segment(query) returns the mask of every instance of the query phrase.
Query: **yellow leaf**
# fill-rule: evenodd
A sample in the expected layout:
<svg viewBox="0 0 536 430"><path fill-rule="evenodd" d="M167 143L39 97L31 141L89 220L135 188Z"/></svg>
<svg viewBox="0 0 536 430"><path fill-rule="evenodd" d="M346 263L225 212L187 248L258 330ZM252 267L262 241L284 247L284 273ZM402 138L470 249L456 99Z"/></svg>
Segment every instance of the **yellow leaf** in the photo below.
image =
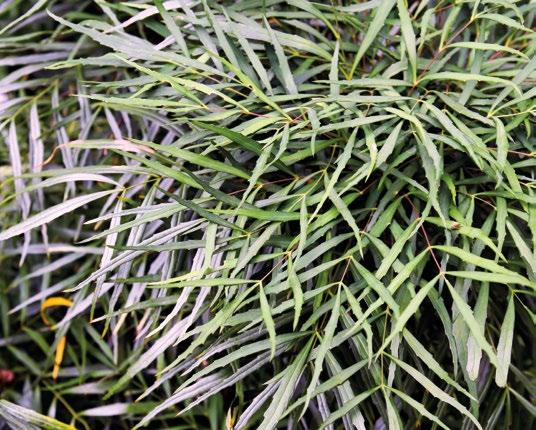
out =
<svg viewBox="0 0 536 430"><path fill-rule="evenodd" d="M54 365L53 372L52 376L54 380L56 380L58 376L60 366L62 362L66 345L66 336L62 336L59 341L58 345L56 349L54 361Z"/></svg>
<svg viewBox="0 0 536 430"><path fill-rule="evenodd" d="M43 320L46 325L52 325L46 316L46 309L53 307L61 306L68 307L72 306L73 302L71 300L61 297L50 297L43 302L41 306L41 316Z"/></svg>

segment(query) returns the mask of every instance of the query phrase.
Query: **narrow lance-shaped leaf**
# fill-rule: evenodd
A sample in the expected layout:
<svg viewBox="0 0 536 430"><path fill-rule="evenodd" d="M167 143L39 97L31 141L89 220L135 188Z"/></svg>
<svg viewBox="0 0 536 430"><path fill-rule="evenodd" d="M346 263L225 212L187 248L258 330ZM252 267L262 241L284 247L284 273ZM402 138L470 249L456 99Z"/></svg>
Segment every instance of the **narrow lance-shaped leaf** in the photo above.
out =
<svg viewBox="0 0 536 430"><path fill-rule="evenodd" d="M85 195L79 196L49 208L4 231L0 232L0 241L2 241L24 233L49 222L57 218L86 204L111 194L116 190L108 190Z"/></svg>
<svg viewBox="0 0 536 430"><path fill-rule="evenodd" d="M396 335L400 333L403 329L408 320L415 314L420 307L422 302L428 295L430 289L434 287L439 277L437 276L429 282L423 287L419 291L412 299L396 320L395 324L391 331L389 335L384 341L377 354L381 354L385 348L386 348Z"/></svg>
<svg viewBox="0 0 536 430"><path fill-rule="evenodd" d="M262 150L257 142L250 138L242 134L229 129L211 124L200 122L194 122L195 125L199 127L216 133L229 139L245 149L254 153L261 156ZM277 168L289 174L293 175L292 171L285 166L282 162L278 160L274 164Z"/></svg>
<svg viewBox="0 0 536 430"><path fill-rule="evenodd" d="M374 17L369 27L354 59L350 75L353 76L361 59L374 41L384 25L387 17L394 6L397 0L387 0L387 1L379 3L374 12Z"/></svg>
<svg viewBox="0 0 536 430"><path fill-rule="evenodd" d="M485 338L479 325L475 318L471 309L460 296L448 280L445 280L454 302L460 313L470 330L472 335L482 350L486 352L491 363L496 367L498 366L498 361L496 353L494 352L489 343Z"/></svg>
<svg viewBox="0 0 536 430"><path fill-rule="evenodd" d="M479 373L482 354L482 350L478 345L473 336L469 335L467 342L467 364L466 369L470 379L475 380L477 379ZM489 295L489 283L482 283L475 307L475 318L482 328L484 329L486 320ZM500 357L498 357L499 361Z"/></svg>
<svg viewBox="0 0 536 430"><path fill-rule="evenodd" d="M340 292L340 287L337 291L335 302L330 317L326 326L319 346L317 350L314 365L314 370L307 390L305 402L302 411L302 415L306 410L314 390L318 382L322 369L325 357L332 345L331 344L338 322L339 316L339 310L341 305Z"/></svg>
<svg viewBox="0 0 536 430"><path fill-rule="evenodd" d="M417 369L394 357L390 357L398 366L409 374L430 393L430 394L444 402L449 404L456 409L466 417L470 419L473 424L479 429L482 430L482 427L475 417L469 412L469 410L454 398L444 391L442 390L429 379L418 371Z"/></svg>
<svg viewBox="0 0 536 430"><path fill-rule="evenodd" d="M515 314L515 295L511 294L503 321L501 327L497 351L498 365L496 371L495 381L498 386L502 387L506 386L509 368L511 360L512 346L514 334Z"/></svg>
<svg viewBox="0 0 536 430"><path fill-rule="evenodd" d="M294 301L294 310L293 329L296 330L302 310L304 301L302 287L294 268L294 264L292 263L292 259L289 258L288 265L288 279L287 281L292 290Z"/></svg>
<svg viewBox="0 0 536 430"><path fill-rule="evenodd" d="M302 373L314 339L312 337L305 346L301 350L299 354L294 360L291 365L287 367L284 371L279 388L274 394L271 402L264 414L263 419L258 428L260 430L271 430L275 429L290 399L294 393L296 383Z"/></svg>
<svg viewBox="0 0 536 430"><path fill-rule="evenodd" d="M261 284L259 291L260 302L263 319L269 334L271 346L270 359L273 359L275 354L276 343L275 339L276 335L274 322L271 314L270 305L265 294L264 289Z"/></svg>
<svg viewBox="0 0 536 430"><path fill-rule="evenodd" d="M400 19L402 33L406 50L407 50L408 58L411 67L410 69L412 81L415 83L417 78L417 64L416 43L416 39L411 20L407 7L404 0L397 0L397 7Z"/></svg>

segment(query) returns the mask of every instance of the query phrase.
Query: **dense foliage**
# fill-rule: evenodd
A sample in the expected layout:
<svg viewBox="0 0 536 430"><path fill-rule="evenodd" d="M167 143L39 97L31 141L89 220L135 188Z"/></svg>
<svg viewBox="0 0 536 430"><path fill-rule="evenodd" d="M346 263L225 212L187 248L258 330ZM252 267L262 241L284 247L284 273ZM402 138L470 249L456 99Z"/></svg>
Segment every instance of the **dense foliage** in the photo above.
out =
<svg viewBox="0 0 536 430"><path fill-rule="evenodd" d="M130 1L4 0L0 10L0 429L132 429L147 425L155 429L530 429L535 425L536 156L535 117L536 46L534 1L498 0L373 0L369 1L249 0L134 0Z"/></svg>

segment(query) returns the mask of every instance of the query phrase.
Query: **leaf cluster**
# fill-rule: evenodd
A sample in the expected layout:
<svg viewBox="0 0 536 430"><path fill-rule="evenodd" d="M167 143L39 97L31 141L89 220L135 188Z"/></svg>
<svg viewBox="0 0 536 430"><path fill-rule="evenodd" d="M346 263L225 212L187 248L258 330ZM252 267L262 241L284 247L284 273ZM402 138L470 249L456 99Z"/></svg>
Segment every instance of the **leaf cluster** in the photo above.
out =
<svg viewBox="0 0 536 430"><path fill-rule="evenodd" d="M0 3L0 360L0 429L91 429L95 428L224 429L528 429L535 424L536 156L535 119L536 42L534 1L486 0L372 0L368 1L244 0L37 1Z"/></svg>

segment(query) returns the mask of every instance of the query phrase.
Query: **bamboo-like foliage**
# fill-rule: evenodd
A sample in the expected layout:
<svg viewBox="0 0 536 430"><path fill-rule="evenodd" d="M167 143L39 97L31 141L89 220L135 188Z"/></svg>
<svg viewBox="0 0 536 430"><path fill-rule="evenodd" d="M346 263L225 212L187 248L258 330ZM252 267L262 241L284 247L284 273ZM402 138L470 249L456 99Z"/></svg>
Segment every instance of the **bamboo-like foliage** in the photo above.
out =
<svg viewBox="0 0 536 430"><path fill-rule="evenodd" d="M366 1L252 0L6 1L0 5L0 428L27 429L246 429L530 429L535 423L536 158L535 117L536 46L534 1L496 0L376 0Z"/></svg>

